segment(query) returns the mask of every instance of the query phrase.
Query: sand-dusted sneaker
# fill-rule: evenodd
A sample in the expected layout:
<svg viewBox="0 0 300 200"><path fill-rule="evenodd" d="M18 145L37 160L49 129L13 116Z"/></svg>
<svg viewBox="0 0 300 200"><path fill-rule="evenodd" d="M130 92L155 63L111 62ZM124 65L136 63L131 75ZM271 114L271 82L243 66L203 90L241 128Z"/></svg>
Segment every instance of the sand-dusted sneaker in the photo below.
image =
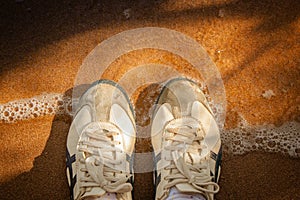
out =
<svg viewBox="0 0 300 200"><path fill-rule="evenodd" d="M70 188L71 195L71 199L83 199L89 197L98 197L112 193L119 199L127 200L132 198L131 194L133 177L133 153L136 136L136 132L133 108L129 99L122 88L114 82L107 80L101 80L96 82L81 96L78 109L71 125L67 139L67 176Z"/></svg>
<svg viewBox="0 0 300 200"><path fill-rule="evenodd" d="M179 192L200 194L209 199L214 199L214 194L219 191L218 181L220 172L221 150L221 145L219 129L204 94L198 85L192 81L184 78L178 78L170 80L166 83L157 101L157 105L152 118L151 131L151 136L155 159L155 168L154 179L156 190L156 199L167 199L170 189L174 186Z"/></svg>

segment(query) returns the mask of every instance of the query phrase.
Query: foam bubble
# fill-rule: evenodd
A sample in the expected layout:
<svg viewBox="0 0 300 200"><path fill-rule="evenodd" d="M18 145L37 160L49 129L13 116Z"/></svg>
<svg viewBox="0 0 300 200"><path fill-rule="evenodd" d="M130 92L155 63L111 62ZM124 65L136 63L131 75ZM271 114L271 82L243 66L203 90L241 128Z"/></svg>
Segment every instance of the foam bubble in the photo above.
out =
<svg viewBox="0 0 300 200"><path fill-rule="evenodd" d="M234 129L224 130L221 135L222 143L224 147L224 151L233 154L242 154L253 151L257 150L267 152L278 152L294 157L300 157L300 143L299 139L300 133L300 123L294 121L285 123L279 127L271 124L265 125L260 125L252 126L244 119L242 119L238 126Z"/></svg>
<svg viewBox="0 0 300 200"><path fill-rule="evenodd" d="M231 154L236 154L240 155L252 151L277 152L294 157L300 157L300 123L294 121L286 123L279 127L271 124L265 125L250 125L242 116L240 122L236 128L226 130L222 130L221 136L224 152ZM24 99L10 102L0 105L0 122L5 123L13 123L21 120L25 120L35 118L46 115L52 115L71 114L72 109L71 98L67 97L62 94L46 94L28 99ZM211 102L209 102L215 112L219 112L218 107ZM148 121L150 116L146 117L147 113L145 113L142 118L143 122ZM146 99L150 101L152 99Z"/></svg>
<svg viewBox="0 0 300 200"><path fill-rule="evenodd" d="M67 97L61 94L44 94L39 96L28 99L23 99L9 102L5 104L0 105L0 121L4 123L12 123L21 120L36 118L40 116L49 115L59 114L70 113L71 99L70 97Z"/></svg>

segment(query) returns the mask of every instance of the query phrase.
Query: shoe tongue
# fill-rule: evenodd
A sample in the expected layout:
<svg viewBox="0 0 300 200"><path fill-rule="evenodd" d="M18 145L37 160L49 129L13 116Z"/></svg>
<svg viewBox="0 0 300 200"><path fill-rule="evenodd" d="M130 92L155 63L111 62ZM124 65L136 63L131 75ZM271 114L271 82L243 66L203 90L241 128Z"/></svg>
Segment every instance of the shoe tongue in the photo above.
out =
<svg viewBox="0 0 300 200"><path fill-rule="evenodd" d="M105 190L101 189L103 188L97 187L92 187L90 191L86 191L85 194L80 198L83 199L84 199L88 197L98 197L102 196L106 193Z"/></svg>
<svg viewBox="0 0 300 200"><path fill-rule="evenodd" d="M199 193L199 190L195 189L193 186L188 183L180 183L175 186L177 190L183 193Z"/></svg>

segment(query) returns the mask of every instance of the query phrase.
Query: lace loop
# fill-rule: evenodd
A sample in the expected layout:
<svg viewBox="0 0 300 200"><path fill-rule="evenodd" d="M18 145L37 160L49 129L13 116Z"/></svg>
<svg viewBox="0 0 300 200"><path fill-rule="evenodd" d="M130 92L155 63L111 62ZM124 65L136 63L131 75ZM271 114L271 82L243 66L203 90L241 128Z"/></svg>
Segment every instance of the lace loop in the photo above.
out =
<svg viewBox="0 0 300 200"><path fill-rule="evenodd" d="M167 128L164 136L164 140L171 142L166 142L167 146L164 147L165 151L171 153L165 153L172 156L166 156L166 161L170 161L171 163L167 168L170 172L165 178L168 182L164 187L165 190L170 189L178 184L185 183L190 185L199 193L204 194L208 198L210 198L210 194L216 194L219 190L219 185L212 181L212 177L210 175L208 159L204 158L200 158L202 150L206 147L203 143L204 138L205 134L201 128L201 124L199 122L199 127L195 127L195 125L181 124L177 127ZM172 124L172 121L168 122ZM194 157L198 157L197 159Z"/></svg>
<svg viewBox="0 0 300 200"><path fill-rule="evenodd" d="M132 185L126 181L132 176L127 172L124 173L125 168L122 161L119 160L120 157L126 157L126 153L121 150L116 146L121 143L115 136L121 135L117 130L119 129L112 124L107 122L92 122L87 129L83 131L78 147L78 151L84 157L79 159L80 163L79 170L85 174L80 180L80 186L82 193L89 191L94 187L99 187L107 192L114 193L121 193L130 192L132 189Z"/></svg>

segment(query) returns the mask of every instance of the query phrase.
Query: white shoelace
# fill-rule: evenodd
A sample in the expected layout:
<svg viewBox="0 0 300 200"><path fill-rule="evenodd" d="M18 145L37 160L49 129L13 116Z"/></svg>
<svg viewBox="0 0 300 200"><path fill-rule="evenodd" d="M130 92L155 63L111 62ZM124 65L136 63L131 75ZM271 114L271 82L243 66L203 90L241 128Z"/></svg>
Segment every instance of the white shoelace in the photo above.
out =
<svg viewBox="0 0 300 200"><path fill-rule="evenodd" d="M120 131L116 131L117 129L114 125L108 122L99 122L92 124L91 129L84 130L88 140L83 140L79 142L79 152L83 153L86 157L80 159L80 171L84 173L84 177L80 177L81 186L84 191L90 191L94 187L99 187L107 192L114 193L121 193L130 192L132 189L132 185L126 181L132 176L125 171L124 162L126 162L126 157L126 153L120 149L115 146L121 143L119 141L115 141L114 136L120 135ZM101 129L96 123L101 123L101 127L106 127ZM125 158L125 159L121 160L115 159L118 157Z"/></svg>
<svg viewBox="0 0 300 200"><path fill-rule="evenodd" d="M170 141L170 145L166 146L165 150L170 152L169 156L165 158L167 161L171 161L171 165L165 167L166 170L170 170L170 174L165 177L168 182L163 189L167 190L176 185L182 183L187 183L193 186L200 194L204 194L206 198L210 199L210 194L216 194L219 190L219 185L212 181L212 177L210 176L208 160L202 158L199 163L193 163L193 156L198 154L199 156L204 147L201 143L204 137L203 129L199 128L192 128L194 127L187 124L181 124L174 128L167 128L164 139ZM182 157L179 152L182 152ZM187 162L188 159L191 162Z"/></svg>

